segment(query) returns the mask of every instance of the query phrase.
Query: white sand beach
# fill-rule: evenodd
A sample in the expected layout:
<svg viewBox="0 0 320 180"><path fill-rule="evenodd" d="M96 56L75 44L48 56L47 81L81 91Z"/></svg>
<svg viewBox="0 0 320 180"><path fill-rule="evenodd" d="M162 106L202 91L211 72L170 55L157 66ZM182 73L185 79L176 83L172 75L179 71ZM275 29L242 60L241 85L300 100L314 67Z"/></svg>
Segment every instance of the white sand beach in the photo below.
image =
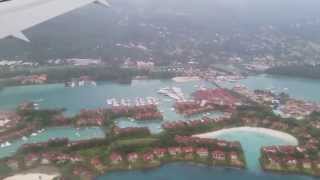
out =
<svg viewBox="0 0 320 180"><path fill-rule="evenodd" d="M234 128L224 129L212 132L202 134L194 135L195 137L206 138L216 138L224 134L229 133L239 132L240 133L245 131L246 132L251 132L263 134L273 137L277 138L282 139L287 142L293 145L298 145L298 140L293 136L287 133L271 129L254 127L238 127Z"/></svg>
<svg viewBox="0 0 320 180"><path fill-rule="evenodd" d="M200 79L200 77L196 76L178 76L180 77L176 77L172 78L172 80L179 83L180 81L180 83L183 82L195 81L199 81Z"/></svg>
<svg viewBox="0 0 320 180"><path fill-rule="evenodd" d="M9 177L8 177L3 180L50 180L55 179L53 178L60 176L57 174L52 174L52 175L37 173L29 173L27 174L19 174Z"/></svg>

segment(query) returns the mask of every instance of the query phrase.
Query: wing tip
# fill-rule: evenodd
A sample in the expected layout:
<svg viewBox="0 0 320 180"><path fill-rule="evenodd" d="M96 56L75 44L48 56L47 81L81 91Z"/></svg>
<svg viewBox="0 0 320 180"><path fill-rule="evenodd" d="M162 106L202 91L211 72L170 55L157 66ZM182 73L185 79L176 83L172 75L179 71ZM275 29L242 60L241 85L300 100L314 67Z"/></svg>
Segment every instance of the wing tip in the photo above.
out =
<svg viewBox="0 0 320 180"><path fill-rule="evenodd" d="M26 42L30 42L30 40L21 32L16 32L18 33L13 33L11 36L18 39L22 40Z"/></svg>
<svg viewBox="0 0 320 180"><path fill-rule="evenodd" d="M111 7L111 6L108 1L104 0L96 0L95 2L102 5L107 7Z"/></svg>

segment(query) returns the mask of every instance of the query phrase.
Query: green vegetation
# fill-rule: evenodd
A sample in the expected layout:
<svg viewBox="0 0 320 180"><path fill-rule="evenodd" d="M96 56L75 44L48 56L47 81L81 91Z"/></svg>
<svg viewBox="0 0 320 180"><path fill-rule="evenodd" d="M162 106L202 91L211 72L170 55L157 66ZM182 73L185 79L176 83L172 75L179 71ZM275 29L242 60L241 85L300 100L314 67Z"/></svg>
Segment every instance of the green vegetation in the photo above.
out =
<svg viewBox="0 0 320 180"><path fill-rule="evenodd" d="M44 110L19 110L17 111L20 116L23 117L25 122L28 123L35 123L43 127L49 126L54 124L54 118L59 115L63 115L61 114L66 110L64 109L46 109Z"/></svg>
<svg viewBox="0 0 320 180"><path fill-rule="evenodd" d="M1 177L5 177L5 176L10 174L12 172L11 168L7 166L4 162L0 162L0 179Z"/></svg>
<svg viewBox="0 0 320 180"><path fill-rule="evenodd" d="M156 145L159 139L150 137L148 138L140 138L136 139L132 138L129 138L125 140L118 140L111 144L110 148L116 151L124 153L137 152L146 151L146 148L151 148L155 146L153 145Z"/></svg>

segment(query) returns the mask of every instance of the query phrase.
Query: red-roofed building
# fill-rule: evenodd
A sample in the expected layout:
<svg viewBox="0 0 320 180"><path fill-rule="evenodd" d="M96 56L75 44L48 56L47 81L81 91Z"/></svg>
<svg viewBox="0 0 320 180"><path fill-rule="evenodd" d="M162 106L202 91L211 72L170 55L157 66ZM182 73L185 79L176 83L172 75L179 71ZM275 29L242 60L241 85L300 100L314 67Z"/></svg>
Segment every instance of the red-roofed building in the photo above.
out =
<svg viewBox="0 0 320 180"><path fill-rule="evenodd" d="M164 157L167 152L167 149L163 148L156 148L152 150L154 151L153 152L156 157L160 158Z"/></svg>
<svg viewBox="0 0 320 180"><path fill-rule="evenodd" d="M94 166L95 168L99 168L104 165L102 164L101 160L97 157L93 158L92 158L90 162L92 166Z"/></svg>
<svg viewBox="0 0 320 180"><path fill-rule="evenodd" d="M149 162L154 160L154 155L151 153L147 153L143 155L143 160L147 162Z"/></svg>
<svg viewBox="0 0 320 180"><path fill-rule="evenodd" d="M283 159L284 163L289 166L292 167L296 167L298 163L297 159L292 157L287 157Z"/></svg>
<svg viewBox="0 0 320 180"><path fill-rule="evenodd" d="M202 158L208 157L208 155L209 153L207 148L197 148L196 151L197 154Z"/></svg>
<svg viewBox="0 0 320 180"><path fill-rule="evenodd" d="M169 147L168 150L169 154L173 156L175 156L182 153L182 151L180 147Z"/></svg>
<svg viewBox="0 0 320 180"><path fill-rule="evenodd" d="M296 151L296 147L294 146L278 146L278 150L280 153L287 154L294 154Z"/></svg>
<svg viewBox="0 0 320 180"><path fill-rule="evenodd" d="M127 160L130 162L136 162L138 160L139 156L137 153L129 153L127 156Z"/></svg>
<svg viewBox="0 0 320 180"><path fill-rule="evenodd" d="M182 147L182 152L186 154L192 154L194 152L194 148L192 146L188 146L186 147Z"/></svg>
<svg viewBox="0 0 320 180"><path fill-rule="evenodd" d="M123 159L121 155L119 153L115 153L115 152L111 154L109 158L111 162L111 163L116 164L120 163Z"/></svg>
<svg viewBox="0 0 320 180"><path fill-rule="evenodd" d="M275 146L269 146L267 147L263 147L262 150L264 153L273 154L277 153L278 152L278 148Z"/></svg>
<svg viewBox="0 0 320 180"><path fill-rule="evenodd" d="M211 153L213 161L214 160L222 161L226 160L226 156L224 152L222 151L217 150L215 151L214 151Z"/></svg>

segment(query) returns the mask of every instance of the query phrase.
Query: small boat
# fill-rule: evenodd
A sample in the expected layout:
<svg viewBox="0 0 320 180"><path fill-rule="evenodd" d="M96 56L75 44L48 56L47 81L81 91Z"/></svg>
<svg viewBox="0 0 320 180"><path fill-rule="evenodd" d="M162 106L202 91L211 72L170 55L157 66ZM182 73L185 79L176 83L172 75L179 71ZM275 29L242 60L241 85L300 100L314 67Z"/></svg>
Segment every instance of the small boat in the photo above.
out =
<svg viewBox="0 0 320 180"><path fill-rule="evenodd" d="M23 141L27 141L29 139L25 136L23 136L22 139Z"/></svg>
<svg viewBox="0 0 320 180"><path fill-rule="evenodd" d="M38 133L39 134L44 132L45 130L46 129L42 129L37 131Z"/></svg>
<svg viewBox="0 0 320 180"><path fill-rule="evenodd" d="M6 147L11 146L11 143L7 141L7 142L1 144L0 147L2 148Z"/></svg>
<svg viewBox="0 0 320 180"><path fill-rule="evenodd" d="M31 136L37 136L39 134L36 133L32 133Z"/></svg>

